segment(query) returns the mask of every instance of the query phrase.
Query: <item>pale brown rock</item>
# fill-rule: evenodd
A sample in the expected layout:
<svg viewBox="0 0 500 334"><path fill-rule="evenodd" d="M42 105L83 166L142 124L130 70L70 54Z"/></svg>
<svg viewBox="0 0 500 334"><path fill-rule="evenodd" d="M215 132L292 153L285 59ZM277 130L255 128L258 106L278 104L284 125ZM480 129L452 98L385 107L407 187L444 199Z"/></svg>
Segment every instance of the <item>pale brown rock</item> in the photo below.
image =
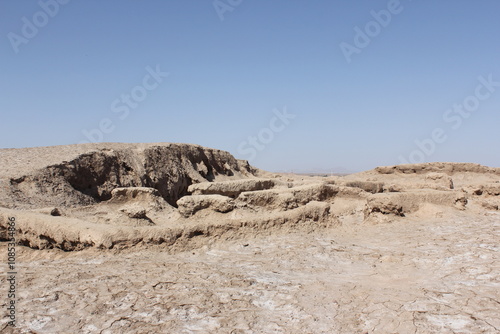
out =
<svg viewBox="0 0 500 334"><path fill-rule="evenodd" d="M177 201L178 210L183 216L187 218L193 215L198 211L209 208L216 212L226 213L232 211L234 208L234 201L230 197L219 195L192 195L183 197Z"/></svg>
<svg viewBox="0 0 500 334"><path fill-rule="evenodd" d="M206 182L193 184L189 186L188 191L194 195L214 194L228 196L234 198L243 192L264 190L274 188L277 184L276 180L269 179L247 179L245 180L235 180L219 182Z"/></svg>

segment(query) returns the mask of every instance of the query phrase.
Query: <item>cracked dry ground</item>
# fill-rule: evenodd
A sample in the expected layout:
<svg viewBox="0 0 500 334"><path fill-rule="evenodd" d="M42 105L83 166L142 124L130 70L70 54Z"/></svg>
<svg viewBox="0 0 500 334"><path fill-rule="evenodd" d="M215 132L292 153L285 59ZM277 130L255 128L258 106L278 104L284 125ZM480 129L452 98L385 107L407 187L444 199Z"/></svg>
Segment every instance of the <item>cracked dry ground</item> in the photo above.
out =
<svg viewBox="0 0 500 334"><path fill-rule="evenodd" d="M169 254L160 248L113 251L88 250L80 252L37 251L25 248L19 249L18 326L13 332L20 333L498 333L500 329L500 264L498 260L500 215L494 212L484 216L468 216L464 214L453 219L418 221L407 218L389 224L345 226L306 234L278 234L255 238L218 242L208 247L183 253ZM5 330L5 322L3 318L0 327ZM6 286L4 276L1 285Z"/></svg>

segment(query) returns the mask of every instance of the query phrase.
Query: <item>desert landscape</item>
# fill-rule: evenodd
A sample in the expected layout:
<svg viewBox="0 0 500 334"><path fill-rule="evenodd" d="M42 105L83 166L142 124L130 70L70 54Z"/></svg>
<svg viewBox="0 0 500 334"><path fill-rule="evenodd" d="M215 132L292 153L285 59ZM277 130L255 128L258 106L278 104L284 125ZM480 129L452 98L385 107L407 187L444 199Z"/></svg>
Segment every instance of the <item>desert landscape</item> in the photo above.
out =
<svg viewBox="0 0 500 334"><path fill-rule="evenodd" d="M9 274L0 276L2 289L0 331L4 333L421 333L498 333L500 329L500 245L500 169L469 163L427 163L380 167L364 172L342 176L329 176L268 173L223 151L190 144L134 144L102 143L0 150L0 245L3 272L15 271L15 298L8 298ZM15 300L15 326L9 326L9 300ZM10 257L10 238L15 237L15 254Z"/></svg>

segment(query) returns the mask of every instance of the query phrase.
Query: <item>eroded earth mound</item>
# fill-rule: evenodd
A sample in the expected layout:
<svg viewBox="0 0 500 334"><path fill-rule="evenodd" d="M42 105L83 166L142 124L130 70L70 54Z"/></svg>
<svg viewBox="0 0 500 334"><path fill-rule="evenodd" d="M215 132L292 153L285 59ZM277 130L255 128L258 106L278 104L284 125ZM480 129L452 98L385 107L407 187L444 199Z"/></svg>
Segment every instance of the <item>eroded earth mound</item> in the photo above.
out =
<svg viewBox="0 0 500 334"><path fill-rule="evenodd" d="M259 170L223 151L186 144L86 144L67 146L0 150L2 170L0 174L0 238L5 241L8 216L16 216L19 231L18 238L21 243L32 248L59 248L65 250L76 250L88 247L109 248L149 244L163 244L168 247L195 248L213 239L230 238L249 233L257 234L271 229L316 228L320 226L338 225L345 221L376 223L389 221L409 215L439 216L450 210L499 210L500 169L461 163L437 163L380 167L371 171L345 176L316 177L273 174Z"/></svg>

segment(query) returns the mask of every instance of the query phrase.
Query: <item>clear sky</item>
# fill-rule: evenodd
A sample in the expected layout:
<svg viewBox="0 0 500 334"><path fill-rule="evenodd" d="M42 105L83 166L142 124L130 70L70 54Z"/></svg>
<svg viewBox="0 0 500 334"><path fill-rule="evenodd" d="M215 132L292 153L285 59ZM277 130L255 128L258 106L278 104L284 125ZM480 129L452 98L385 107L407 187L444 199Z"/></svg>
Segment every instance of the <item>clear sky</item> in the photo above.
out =
<svg viewBox="0 0 500 334"><path fill-rule="evenodd" d="M70 144L86 141L121 142L186 142L225 150L261 168L274 171L356 171L405 162L438 161L473 162L500 167L500 2L496 0L412 0L352 0L274 0L168 0L70 0L0 0L0 147L5 148Z"/></svg>

